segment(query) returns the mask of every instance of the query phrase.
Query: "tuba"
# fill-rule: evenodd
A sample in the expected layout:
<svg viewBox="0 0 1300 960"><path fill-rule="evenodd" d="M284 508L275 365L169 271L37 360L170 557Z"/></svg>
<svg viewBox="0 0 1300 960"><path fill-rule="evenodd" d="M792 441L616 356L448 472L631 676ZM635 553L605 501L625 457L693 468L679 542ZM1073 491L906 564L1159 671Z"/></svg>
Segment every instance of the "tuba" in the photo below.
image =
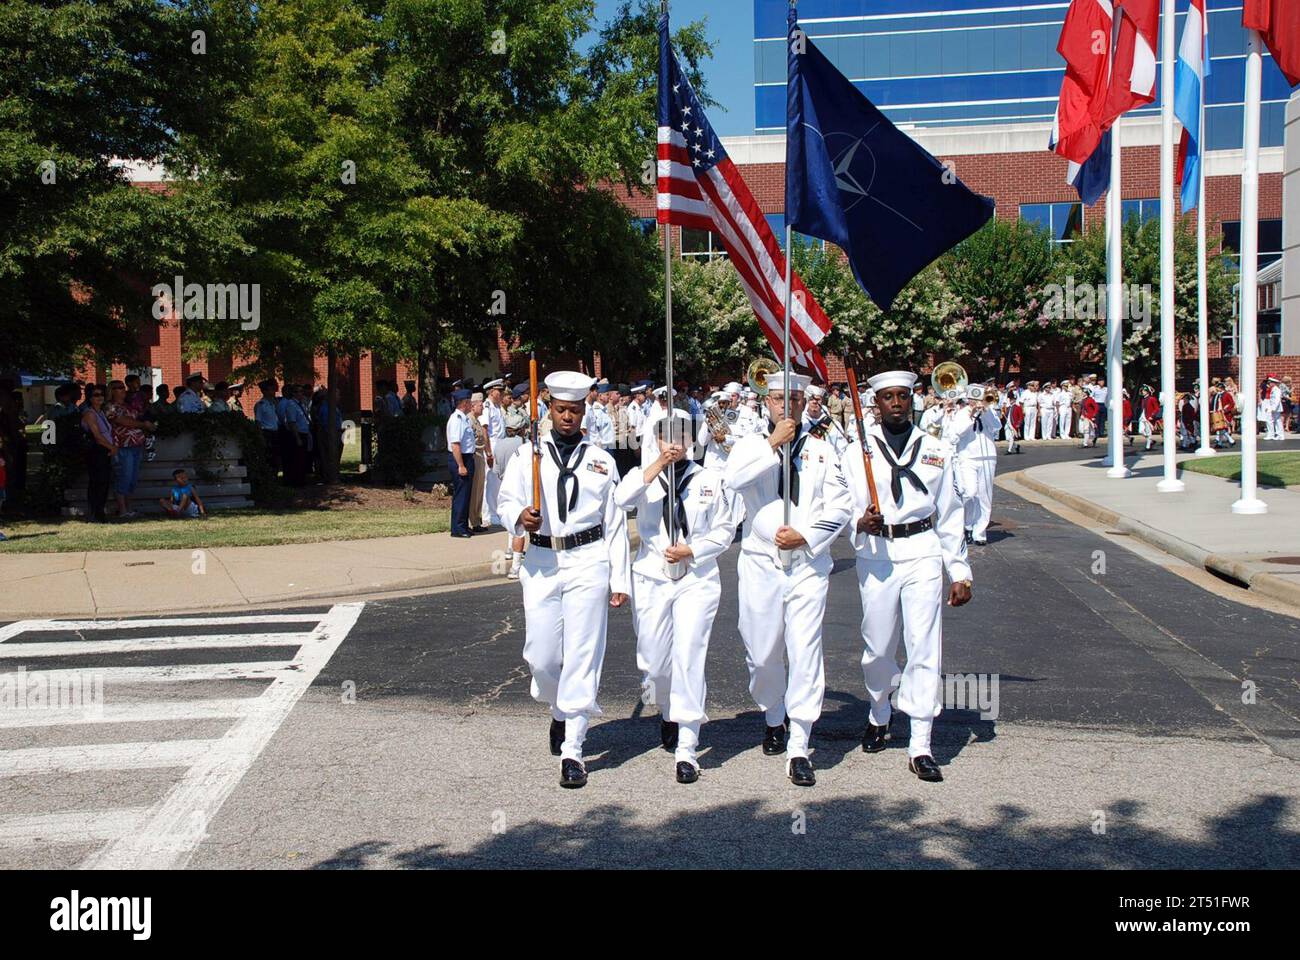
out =
<svg viewBox="0 0 1300 960"><path fill-rule="evenodd" d="M703 406L703 413L707 428L715 441L721 445L725 453L729 453L735 441L729 436L729 426L735 420L726 416L733 412L729 410L724 412L720 409L717 401L710 399Z"/></svg>
<svg viewBox="0 0 1300 960"><path fill-rule="evenodd" d="M747 371L747 381L750 388L761 397L766 397L768 393L767 380L768 376L781 370L781 366L771 359L766 357L760 357L750 364Z"/></svg>
<svg viewBox="0 0 1300 960"><path fill-rule="evenodd" d="M969 377L961 365L953 361L947 361L938 365L932 373L931 383L937 394L945 400L955 400L960 398L966 393L969 383Z"/></svg>

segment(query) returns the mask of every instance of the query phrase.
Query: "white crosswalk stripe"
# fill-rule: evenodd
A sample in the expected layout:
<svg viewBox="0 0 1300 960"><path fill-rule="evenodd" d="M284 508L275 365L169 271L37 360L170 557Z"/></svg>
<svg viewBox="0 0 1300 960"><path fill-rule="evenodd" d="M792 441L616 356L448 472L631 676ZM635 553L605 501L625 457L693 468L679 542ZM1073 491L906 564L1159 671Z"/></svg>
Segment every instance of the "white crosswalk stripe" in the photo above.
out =
<svg viewBox="0 0 1300 960"><path fill-rule="evenodd" d="M81 864L83 868L159 869L184 867L205 835L208 824L360 617L364 603L336 605L324 614L286 614L107 621L22 621L0 627L0 731L30 740L58 730L59 742L0 750L0 783L52 774L76 777L100 772L154 770L176 778L166 793L152 806L31 813L0 814L0 867L8 850L63 844L99 845ZM125 725L119 742L68 744L68 732L108 724L167 724L184 721L230 721L223 734L212 739L142 739ZM194 698L191 683L258 681L262 688L243 697L241 688L222 688L220 697ZM114 657L143 653L175 655L182 661L152 666L114 666ZM259 659L240 662L203 662L203 654L259 648ZM40 662L71 655L93 660L93 666L41 670ZM284 659L266 660L264 650L283 647ZM76 639L42 639L58 633L75 635ZM227 628L207 635L199 628Z"/></svg>

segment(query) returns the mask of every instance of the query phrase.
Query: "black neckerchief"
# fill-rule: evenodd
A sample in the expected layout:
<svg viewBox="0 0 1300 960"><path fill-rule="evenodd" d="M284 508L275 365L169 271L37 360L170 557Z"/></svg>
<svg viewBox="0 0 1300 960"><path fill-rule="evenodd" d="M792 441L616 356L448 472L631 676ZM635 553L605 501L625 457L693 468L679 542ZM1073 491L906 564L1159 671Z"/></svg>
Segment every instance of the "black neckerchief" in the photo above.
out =
<svg viewBox="0 0 1300 960"><path fill-rule="evenodd" d="M781 456L781 467L778 476L778 496L784 497L785 456L788 454L791 458L790 474L791 478L791 503L798 505L800 495L800 481L798 465L801 452L809 436L808 432L803 432L793 443L792 449L788 446L782 449Z"/></svg>
<svg viewBox="0 0 1300 960"><path fill-rule="evenodd" d="M881 425L882 433L893 451L896 457L901 457L911 436L913 425L910 421L905 422L897 431L893 430L882 421Z"/></svg>
<svg viewBox="0 0 1300 960"><path fill-rule="evenodd" d="M896 433L882 425L882 432L886 441L877 438L877 444L892 470L891 491L896 504L901 506L903 498L902 477L907 477L914 487L922 493L928 493L928 489L912 469L919 456L922 442L916 443L911 456L906 464L900 464L892 450L900 437L902 442L897 447L897 456L901 456L911 435L912 426L909 422L907 431Z"/></svg>
<svg viewBox="0 0 1300 960"><path fill-rule="evenodd" d="M679 534L682 538L689 536L689 532L683 498L685 492L696 471L687 465L691 462L686 461L677 476L675 506L676 524ZM662 510L662 519L665 535L669 534L671 530L667 475L674 465L670 465L659 474L658 481L664 495Z"/></svg>
<svg viewBox="0 0 1300 960"><path fill-rule="evenodd" d="M566 522L568 511L576 506L579 493L579 485L576 474L577 467L581 464L587 448L580 433L567 438L553 429L552 436L552 443L548 448L559 471L557 482L557 511L561 523ZM574 482L566 504L566 484L570 479ZM573 456L575 449L578 455Z"/></svg>

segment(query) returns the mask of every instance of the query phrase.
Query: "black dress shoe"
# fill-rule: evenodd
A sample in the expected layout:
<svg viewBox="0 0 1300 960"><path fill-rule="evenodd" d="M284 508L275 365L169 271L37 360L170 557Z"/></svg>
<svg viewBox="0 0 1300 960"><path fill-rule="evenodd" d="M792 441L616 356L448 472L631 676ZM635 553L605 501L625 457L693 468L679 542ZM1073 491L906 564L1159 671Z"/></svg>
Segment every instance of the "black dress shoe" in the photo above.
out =
<svg viewBox="0 0 1300 960"><path fill-rule="evenodd" d="M478 534L488 532L490 528L486 526L480 525L471 528L471 533Z"/></svg>
<svg viewBox="0 0 1300 960"><path fill-rule="evenodd" d="M661 743L665 750L671 751L675 751L678 743L679 731L679 726L677 723L668 721L661 718Z"/></svg>
<svg viewBox="0 0 1300 960"><path fill-rule="evenodd" d="M468 533L452 533L452 538L463 539L472 539L472 534Z"/></svg>
<svg viewBox="0 0 1300 960"><path fill-rule="evenodd" d="M927 754L913 758L909 758L908 770L913 773L921 780L927 782L942 782L943 778L939 767L933 758Z"/></svg>
<svg viewBox="0 0 1300 960"><path fill-rule="evenodd" d="M550 724L549 737L550 750L553 756L560 756L563 742L566 736L566 722L553 719Z"/></svg>
<svg viewBox="0 0 1300 960"><path fill-rule="evenodd" d="M784 725L766 727L766 731L762 746L763 754L771 756L778 755L784 753L786 749L786 729Z"/></svg>
<svg viewBox="0 0 1300 960"><path fill-rule="evenodd" d="M562 769L560 784L563 788L572 789L584 787L587 783L588 777L584 766L581 762L566 758L562 763Z"/></svg>
<svg viewBox="0 0 1300 960"><path fill-rule="evenodd" d="M888 723L884 725L875 725L869 722L862 740L862 751L868 753L877 753L886 749L889 727Z"/></svg>
<svg viewBox="0 0 1300 960"><path fill-rule="evenodd" d="M982 540L973 540L972 543L975 546L983 547L988 545L988 539Z"/></svg>
<svg viewBox="0 0 1300 960"><path fill-rule="evenodd" d="M688 784L695 783L699 778L699 769L694 764L683 761L676 764L676 782L683 784Z"/></svg>
<svg viewBox="0 0 1300 960"><path fill-rule="evenodd" d="M817 783L812 763L807 757L796 757L789 760L788 777L795 786L810 787Z"/></svg>

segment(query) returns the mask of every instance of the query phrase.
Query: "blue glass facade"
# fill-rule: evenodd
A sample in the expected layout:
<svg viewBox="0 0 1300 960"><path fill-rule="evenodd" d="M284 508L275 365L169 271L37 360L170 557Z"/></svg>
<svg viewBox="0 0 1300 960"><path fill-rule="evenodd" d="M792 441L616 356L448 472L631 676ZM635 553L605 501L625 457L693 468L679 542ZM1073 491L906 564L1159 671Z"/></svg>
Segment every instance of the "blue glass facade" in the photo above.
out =
<svg viewBox="0 0 1300 960"><path fill-rule="evenodd" d="M894 121L929 126L981 123L1049 122L1053 116L1065 67L1056 49L1068 2L1011 4L990 0L802 0L799 5L801 24L827 56ZM1239 149L1242 144L1242 108L1246 41L1241 22L1241 0L1208 0L1212 70L1207 85L1207 139L1209 149ZM756 125L760 133L785 129L786 0L754 0ZM1292 88L1266 53L1263 80L1262 145L1282 145L1285 107ZM1179 37L1188 0L1179 0ZM1159 102L1135 115L1158 114Z"/></svg>

